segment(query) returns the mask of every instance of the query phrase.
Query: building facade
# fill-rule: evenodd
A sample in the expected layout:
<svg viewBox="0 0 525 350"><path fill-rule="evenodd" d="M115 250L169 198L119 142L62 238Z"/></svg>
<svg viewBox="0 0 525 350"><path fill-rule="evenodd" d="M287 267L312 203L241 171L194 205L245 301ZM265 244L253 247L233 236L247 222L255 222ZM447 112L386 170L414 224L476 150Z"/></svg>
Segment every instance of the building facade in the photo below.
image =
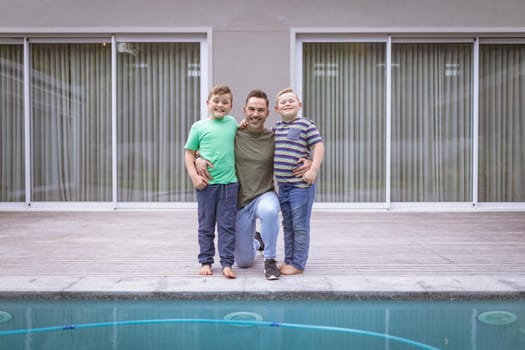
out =
<svg viewBox="0 0 525 350"><path fill-rule="evenodd" d="M473 0L436 2L424 0L310 1L269 1L258 3L243 0L190 2L182 1L103 1L31 0L3 6L0 16L0 210L56 209L171 208L194 206L194 192L184 169L183 146L191 123L206 116L205 102L209 88L218 83L228 84L234 92L234 115L240 122L245 95L254 88L263 89L272 97L284 87L293 86L303 101L302 115L316 122L325 140L326 158L318 181L317 208L508 210L525 210L525 3L521 0ZM269 124L278 117L272 113Z"/></svg>

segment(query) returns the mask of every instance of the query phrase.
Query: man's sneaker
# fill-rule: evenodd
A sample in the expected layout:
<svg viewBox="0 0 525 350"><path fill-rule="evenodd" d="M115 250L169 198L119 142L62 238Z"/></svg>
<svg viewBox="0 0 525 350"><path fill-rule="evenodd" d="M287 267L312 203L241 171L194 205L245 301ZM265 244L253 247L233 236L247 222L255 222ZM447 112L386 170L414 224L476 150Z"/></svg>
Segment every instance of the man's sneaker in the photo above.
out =
<svg viewBox="0 0 525 350"><path fill-rule="evenodd" d="M265 247L264 241L262 239L260 232L255 231L255 238L259 243L259 251L263 251Z"/></svg>
<svg viewBox="0 0 525 350"><path fill-rule="evenodd" d="M266 279L271 280L278 280L281 274L280 271L277 266L275 259L265 259L264 263L265 267L264 272L265 270L265 275Z"/></svg>

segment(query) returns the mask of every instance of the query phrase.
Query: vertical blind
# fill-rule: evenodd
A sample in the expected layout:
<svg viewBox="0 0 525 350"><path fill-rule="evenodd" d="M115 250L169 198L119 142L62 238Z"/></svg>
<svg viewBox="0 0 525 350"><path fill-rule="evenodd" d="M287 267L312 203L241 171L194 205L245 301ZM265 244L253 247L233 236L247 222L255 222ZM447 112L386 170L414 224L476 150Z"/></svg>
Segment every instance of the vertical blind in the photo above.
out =
<svg viewBox="0 0 525 350"><path fill-rule="evenodd" d="M395 202L459 202L472 200L472 149L471 78L472 44L393 44L392 49L392 89L391 200Z"/></svg>
<svg viewBox="0 0 525 350"><path fill-rule="evenodd" d="M24 161L24 108L23 59L23 45L4 45L0 44L0 167L0 202L23 202L25 199L25 187L24 180L25 176Z"/></svg>
<svg viewBox="0 0 525 350"><path fill-rule="evenodd" d="M478 153L478 201L483 202L525 202L525 153L522 148L525 137L525 44L479 44L479 147L473 150L472 77L473 45L468 43L392 43L391 127L391 145L386 145L386 43L303 43L303 115L317 124L325 140L326 158L319 179L317 200L321 202L384 202L386 198L386 148L391 148L391 202L463 202L472 200L472 154ZM30 101L24 101L24 73L23 44L0 44L0 202L24 202L25 198L25 180L24 106L29 103L31 132L29 136L31 173L30 201L112 201L112 187L117 186L117 200L121 202L185 202L194 200L193 189L184 169L183 144L191 124L200 118L200 43L117 43L117 67L111 66L111 46L100 43L34 43L29 46L30 66ZM111 86L111 70L117 71L117 159L112 159ZM117 184L112 183L112 162L117 164Z"/></svg>
<svg viewBox="0 0 525 350"><path fill-rule="evenodd" d="M111 46L103 43L34 43L30 45L31 165L31 182L30 201L61 202L112 202L112 163L117 162L117 186L118 200L124 202L181 202L194 200L194 190L185 172L183 157L183 145L191 124L200 118L200 43L118 43L117 59L117 159L113 159L112 141ZM25 201L23 45L0 45L1 129L1 202L21 202Z"/></svg>
<svg viewBox="0 0 525 350"><path fill-rule="evenodd" d="M385 44L363 43L303 43L303 116L312 120L317 124L324 139L326 153L323 168L319 176L317 200L321 202L386 202L385 187L385 71L384 66Z"/></svg>
<svg viewBox="0 0 525 350"><path fill-rule="evenodd" d="M471 133L472 45L468 44L393 44L392 49L392 78L391 185L391 200L398 202L451 202L472 200L472 137ZM303 43L303 78L304 114L319 124L326 143L326 159L319 181L319 201L332 202L386 202L385 185L386 130L385 93L385 44L363 43Z"/></svg>
<svg viewBox="0 0 525 350"><path fill-rule="evenodd" d="M109 45L97 44L32 44L31 49L31 88L32 104L31 131L32 178L31 201L111 201L111 49Z"/></svg>
<svg viewBox="0 0 525 350"><path fill-rule="evenodd" d="M192 123L200 118L200 52L198 43L119 43L117 68L118 92L117 102L118 162L118 201L127 202L181 202L194 200L193 187L185 172L183 153L184 141Z"/></svg>
<svg viewBox="0 0 525 350"><path fill-rule="evenodd" d="M487 45L480 45L480 70L479 163L479 200L485 202L525 202L525 149L524 145L525 135L525 45Z"/></svg>

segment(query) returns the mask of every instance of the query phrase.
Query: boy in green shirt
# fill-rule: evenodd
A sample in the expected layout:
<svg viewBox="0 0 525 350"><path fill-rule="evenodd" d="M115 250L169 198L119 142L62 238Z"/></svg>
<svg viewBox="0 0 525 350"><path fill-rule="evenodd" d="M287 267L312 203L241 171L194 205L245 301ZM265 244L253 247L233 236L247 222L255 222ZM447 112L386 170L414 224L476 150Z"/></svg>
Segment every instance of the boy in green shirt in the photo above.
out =
<svg viewBox="0 0 525 350"><path fill-rule="evenodd" d="M198 258L201 265L200 275L211 275L215 252L214 239L216 225L218 234L218 248L223 275L228 278L237 278L232 269L234 261L236 209L238 188L238 183L235 171L234 141L237 128L237 123L234 117L229 114L232 107L232 93L228 86L215 86L211 91L206 102L208 109L208 119L196 121L191 128L185 146L185 163L187 171L196 190L196 195L198 206L198 239L200 251ZM197 152L204 158L210 160L214 166L209 169L212 180L198 174L195 167Z"/></svg>

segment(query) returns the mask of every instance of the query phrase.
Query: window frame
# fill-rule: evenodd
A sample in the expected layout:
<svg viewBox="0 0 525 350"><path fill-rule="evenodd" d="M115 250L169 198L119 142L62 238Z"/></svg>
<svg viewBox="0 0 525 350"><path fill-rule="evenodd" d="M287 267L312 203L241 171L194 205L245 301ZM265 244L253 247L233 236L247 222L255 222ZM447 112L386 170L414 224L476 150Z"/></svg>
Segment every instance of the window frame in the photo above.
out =
<svg viewBox="0 0 525 350"><path fill-rule="evenodd" d="M25 190L25 202L0 202L0 209L17 210L29 209L36 210L103 210L144 208L153 209L161 209L196 208L195 202L143 202L123 203L117 201L117 151L116 128L117 110L116 71L117 43L121 41L150 43L176 43L191 42L199 44L200 52L200 81L199 102L201 116L206 114L206 106L205 102L212 79L210 70L212 57L212 30L208 27L196 28L165 28L161 29L125 28L84 28L72 32L70 28L44 29L34 29L30 32L0 33L0 44L7 44L22 45L24 58L24 104ZM107 202L49 202L43 201L33 202L31 198L31 124L31 69L30 44L35 43L101 43L106 42L111 44L111 95L112 181L112 200Z"/></svg>
<svg viewBox="0 0 525 350"><path fill-rule="evenodd" d="M368 203L314 203L314 208L330 210L336 209L388 209L418 211L432 211L441 210L454 211L477 210L525 210L525 202L505 202L501 203L487 202L479 202L478 196L479 156L479 45L484 43L499 44L520 44L525 43L525 29L519 32L514 29L501 28L496 30L483 28L468 30L459 29L429 30L378 28L374 30L359 28L290 28L290 79L291 85L297 92L299 97L302 98L303 53L302 48L303 43L312 42L328 42L332 43L345 42L351 43L358 42L385 42L387 71L386 84L386 154L386 201L380 205ZM472 120L472 154L471 167L472 201L459 202L391 202L391 134L392 130L391 119L391 83L391 64L392 44L399 43L468 43L472 43L472 96L471 100Z"/></svg>

